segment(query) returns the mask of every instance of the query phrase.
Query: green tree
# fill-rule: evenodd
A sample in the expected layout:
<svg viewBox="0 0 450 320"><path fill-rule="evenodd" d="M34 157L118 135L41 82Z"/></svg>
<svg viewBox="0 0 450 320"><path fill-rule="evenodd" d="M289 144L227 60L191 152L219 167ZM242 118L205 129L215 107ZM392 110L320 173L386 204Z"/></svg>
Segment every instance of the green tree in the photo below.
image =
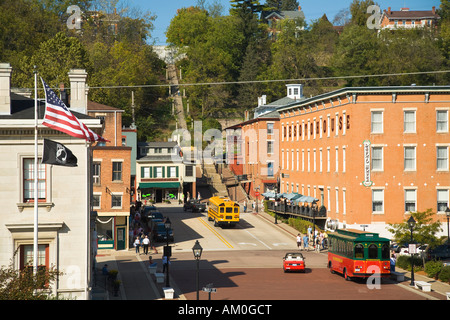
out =
<svg viewBox="0 0 450 320"><path fill-rule="evenodd" d="M265 6L272 9L282 11L291 11L298 10L299 4L300 3L296 0L266 0L266 2Z"/></svg>
<svg viewBox="0 0 450 320"><path fill-rule="evenodd" d="M413 238L416 243L423 244L427 244L433 247L438 244L438 240L436 235L441 229L439 221L433 222L433 217L435 214L432 209L428 209L423 212L417 212L411 213L416 222L413 232ZM391 224L386 229L393 234L393 239L398 243L410 243L410 229L407 222L408 218L401 223Z"/></svg>
<svg viewBox="0 0 450 320"><path fill-rule="evenodd" d="M85 69L89 74L92 70L87 51L78 39L66 36L64 32L59 32L52 38L40 44L39 48L35 51L31 57L27 56L23 57L19 63L14 69L18 72L14 78L14 84L19 87L31 88L34 87L34 79L33 75L35 65L41 77L48 83L50 87L58 87L60 83L69 83L68 73L71 69L78 68Z"/></svg>
<svg viewBox="0 0 450 320"><path fill-rule="evenodd" d="M40 270L34 275L31 267L27 267L23 269L16 269L12 259L9 265L0 267L0 300L43 300L54 299L55 297L51 296L47 293L51 291L51 286L57 278L64 273L57 271L54 267L44 270Z"/></svg>
<svg viewBox="0 0 450 320"><path fill-rule="evenodd" d="M343 33L339 36L339 40L331 62L333 73L338 76L346 76L369 75L379 73L378 69L379 65L378 61L381 55L381 44L376 32L365 27L359 26L354 24L350 24L344 28ZM346 86L355 86L376 85L376 79L372 78L346 78ZM387 71L382 69L382 72Z"/></svg>
<svg viewBox="0 0 450 320"><path fill-rule="evenodd" d="M193 46L206 41L206 35L211 26L211 19L208 15L207 11L198 7L191 7L187 8L182 8L178 10L176 15L172 19L166 33L167 42L181 49L186 46Z"/></svg>
<svg viewBox="0 0 450 320"><path fill-rule="evenodd" d="M351 19L351 23L355 25L366 27L367 23L367 19L371 16L368 12L367 14L367 8L372 5L373 5L377 4L372 0L353 0L353 1L350 6Z"/></svg>

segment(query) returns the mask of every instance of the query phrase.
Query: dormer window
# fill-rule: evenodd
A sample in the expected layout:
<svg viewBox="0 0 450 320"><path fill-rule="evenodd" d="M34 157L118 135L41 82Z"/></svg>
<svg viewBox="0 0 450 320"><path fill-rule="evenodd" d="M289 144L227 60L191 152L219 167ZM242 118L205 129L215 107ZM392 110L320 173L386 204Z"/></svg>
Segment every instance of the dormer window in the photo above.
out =
<svg viewBox="0 0 450 320"><path fill-rule="evenodd" d="M303 98L302 87L304 87L300 84L288 84L287 87L287 97L295 100L299 100L299 99Z"/></svg>

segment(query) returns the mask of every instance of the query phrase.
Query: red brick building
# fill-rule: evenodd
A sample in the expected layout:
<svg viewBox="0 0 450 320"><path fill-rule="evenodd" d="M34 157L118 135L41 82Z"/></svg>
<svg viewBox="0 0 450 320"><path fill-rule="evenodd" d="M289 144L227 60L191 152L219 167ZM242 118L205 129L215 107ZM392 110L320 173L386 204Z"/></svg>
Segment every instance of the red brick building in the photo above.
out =
<svg viewBox="0 0 450 320"><path fill-rule="evenodd" d="M97 232L99 237L98 246L99 249L112 249L121 250L128 249L128 235L129 225L130 203L131 195L133 194L131 186L131 148L122 144L122 116L123 110L90 101L87 102L88 115L101 119L104 123L104 131L102 136L110 141L105 143L97 143L93 148L93 210L97 211Z"/></svg>
<svg viewBox="0 0 450 320"><path fill-rule="evenodd" d="M446 223L445 210L449 205L450 180L449 161L450 135L449 130L450 86L411 86L407 87L381 87L345 88L300 101L278 109L280 116L280 165L280 192L294 192L320 199L318 204L326 207L328 221L332 220L343 226L360 228L361 224L368 225L369 230L386 234L386 224L401 222L409 216L409 212L424 211L430 208L437 213L436 219Z"/></svg>

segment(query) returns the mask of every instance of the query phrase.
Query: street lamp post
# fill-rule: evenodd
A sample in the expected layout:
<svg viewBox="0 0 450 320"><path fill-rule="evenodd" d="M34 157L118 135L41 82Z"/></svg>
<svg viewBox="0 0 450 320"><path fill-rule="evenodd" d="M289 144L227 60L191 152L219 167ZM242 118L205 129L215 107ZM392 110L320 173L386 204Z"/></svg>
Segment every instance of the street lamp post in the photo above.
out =
<svg viewBox="0 0 450 320"><path fill-rule="evenodd" d="M412 214L407 222L410 229L410 242L412 245L413 241L413 230L415 226L416 222L412 216ZM412 252L411 254L411 281L410 286L414 286L414 257Z"/></svg>
<svg viewBox="0 0 450 320"><path fill-rule="evenodd" d="M166 287L169 287L169 261L171 254L171 248L169 245L169 231L171 227L171 222L169 218L167 218L164 224L165 225L166 233L166 245L164 248L164 255L166 258L166 274L167 272L166 279Z"/></svg>
<svg viewBox="0 0 450 320"><path fill-rule="evenodd" d="M316 246L315 241L315 217L317 209L317 205L316 201L313 201L312 205L313 219L313 248L316 249L315 244Z"/></svg>
<svg viewBox="0 0 450 320"><path fill-rule="evenodd" d="M197 286L197 300L199 300L199 260L200 260L203 248L201 246L198 240L197 239L192 249L193 251L194 257L197 261L197 274L196 278Z"/></svg>
<svg viewBox="0 0 450 320"><path fill-rule="evenodd" d="M447 223L448 235L447 243L449 243L450 245L450 230L449 225L450 213L450 209L448 206L447 209L445 211L447 219Z"/></svg>

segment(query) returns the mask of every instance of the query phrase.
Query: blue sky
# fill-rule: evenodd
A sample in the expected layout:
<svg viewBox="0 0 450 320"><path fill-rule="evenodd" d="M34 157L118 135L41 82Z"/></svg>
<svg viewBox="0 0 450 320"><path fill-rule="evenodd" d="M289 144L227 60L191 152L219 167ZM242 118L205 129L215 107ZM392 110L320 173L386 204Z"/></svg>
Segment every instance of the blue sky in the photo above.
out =
<svg viewBox="0 0 450 320"><path fill-rule="evenodd" d="M196 0L126 0L128 6L145 11L149 11L158 17L154 22L155 28L153 32L153 36L156 45L163 45L166 41L165 32L171 20L176 14L177 9L198 4ZM353 0L298 0L299 3L305 15L307 22L319 18L325 13L330 21L342 9L349 7ZM440 0L375 0L382 10L386 9L390 6L392 10L398 10L404 6L413 10L431 10L432 6L439 8ZM230 0L217 0L223 5L224 9L223 14L228 15L230 4ZM212 3L216 0L206 0L206 3ZM260 0L261 4L265 3L265 0Z"/></svg>

